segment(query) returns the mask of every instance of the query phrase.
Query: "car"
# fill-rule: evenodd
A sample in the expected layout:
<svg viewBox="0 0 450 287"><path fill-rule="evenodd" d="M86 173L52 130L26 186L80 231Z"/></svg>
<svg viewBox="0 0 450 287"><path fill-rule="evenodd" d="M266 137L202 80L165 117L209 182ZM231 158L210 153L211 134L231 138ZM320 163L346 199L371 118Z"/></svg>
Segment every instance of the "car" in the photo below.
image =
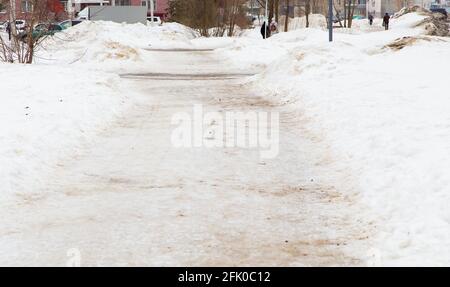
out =
<svg viewBox="0 0 450 287"><path fill-rule="evenodd" d="M434 13L439 13L443 14L446 18L448 17L447 10L444 8L431 8L430 11Z"/></svg>
<svg viewBox="0 0 450 287"><path fill-rule="evenodd" d="M79 24L83 21L81 20L68 20L64 21L59 23L59 24L63 29L64 30Z"/></svg>
<svg viewBox="0 0 450 287"><path fill-rule="evenodd" d="M17 20L15 21L16 25L16 29L18 33L20 33L24 31L26 27L26 22L23 20ZM2 31L6 31L7 26L9 22L10 21L3 21L5 22L0 22L0 30Z"/></svg>
<svg viewBox="0 0 450 287"><path fill-rule="evenodd" d="M60 32L63 30L64 30L62 26L58 24L38 24L33 30L33 38L38 38L44 36L53 36L55 33Z"/></svg>
<svg viewBox="0 0 450 287"><path fill-rule="evenodd" d="M442 8L443 7L439 4L431 4L430 7L430 9Z"/></svg>
<svg viewBox="0 0 450 287"><path fill-rule="evenodd" d="M15 25L18 32L22 32L26 29L27 25L26 26L26 22L27 21L18 19L16 20L15 21Z"/></svg>
<svg viewBox="0 0 450 287"><path fill-rule="evenodd" d="M85 20L89 20L89 7L85 7L85 8L76 14L76 20L81 21Z"/></svg>
<svg viewBox="0 0 450 287"><path fill-rule="evenodd" d="M42 23L35 26L32 32L32 38L35 40L45 36L52 36L56 33L60 32L64 30L62 26L58 24L50 24ZM27 40L28 34L24 32L20 34L19 33L19 38L23 41Z"/></svg>
<svg viewBox="0 0 450 287"><path fill-rule="evenodd" d="M153 22L152 19L152 17L147 17L147 25L153 24L152 23L152 22L156 24L158 25L162 25L162 21L160 17L156 16L154 16L153 18Z"/></svg>

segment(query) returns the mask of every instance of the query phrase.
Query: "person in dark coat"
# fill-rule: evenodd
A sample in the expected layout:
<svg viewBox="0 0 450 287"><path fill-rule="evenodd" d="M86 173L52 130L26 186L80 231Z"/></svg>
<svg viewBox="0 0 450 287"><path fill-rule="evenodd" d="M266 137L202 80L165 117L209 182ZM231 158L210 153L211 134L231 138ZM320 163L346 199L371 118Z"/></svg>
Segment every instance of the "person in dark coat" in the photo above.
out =
<svg viewBox="0 0 450 287"><path fill-rule="evenodd" d="M6 29L6 30L8 34L9 41L11 41L11 27L10 22L7 22Z"/></svg>
<svg viewBox="0 0 450 287"><path fill-rule="evenodd" d="M374 18L372 14L369 14L368 17L369 23L372 27L373 23Z"/></svg>
<svg viewBox="0 0 450 287"><path fill-rule="evenodd" d="M266 21L265 20L261 28L261 32L263 39L265 39L269 37L270 37L270 31L268 25L266 25Z"/></svg>
<svg viewBox="0 0 450 287"><path fill-rule="evenodd" d="M390 17L388 13L387 12L383 18L383 24L385 28L385 30L388 30L389 29L389 25Z"/></svg>

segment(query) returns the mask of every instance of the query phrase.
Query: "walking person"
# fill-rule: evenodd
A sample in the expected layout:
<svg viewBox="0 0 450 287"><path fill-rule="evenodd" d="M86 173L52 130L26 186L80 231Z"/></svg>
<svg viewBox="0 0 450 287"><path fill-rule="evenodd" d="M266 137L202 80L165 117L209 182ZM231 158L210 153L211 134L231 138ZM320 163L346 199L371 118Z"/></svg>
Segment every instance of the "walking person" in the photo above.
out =
<svg viewBox="0 0 450 287"><path fill-rule="evenodd" d="M373 22L374 18L372 14L369 14L368 17L369 23L371 27L373 24Z"/></svg>
<svg viewBox="0 0 450 287"><path fill-rule="evenodd" d="M11 27L10 22L7 22L6 28L7 34L8 32L8 38L10 42L11 40Z"/></svg>
<svg viewBox="0 0 450 287"><path fill-rule="evenodd" d="M270 24L270 31L271 35L274 34L278 33L278 23L274 20L276 19L272 19L272 22Z"/></svg>
<svg viewBox="0 0 450 287"><path fill-rule="evenodd" d="M383 25L385 28L385 30L388 30L389 29L389 25L390 17L388 13L387 12L383 18Z"/></svg>
<svg viewBox="0 0 450 287"><path fill-rule="evenodd" d="M266 25L266 21L265 20L261 28L261 32L263 39L265 39L269 37L270 37L270 30L267 24Z"/></svg>

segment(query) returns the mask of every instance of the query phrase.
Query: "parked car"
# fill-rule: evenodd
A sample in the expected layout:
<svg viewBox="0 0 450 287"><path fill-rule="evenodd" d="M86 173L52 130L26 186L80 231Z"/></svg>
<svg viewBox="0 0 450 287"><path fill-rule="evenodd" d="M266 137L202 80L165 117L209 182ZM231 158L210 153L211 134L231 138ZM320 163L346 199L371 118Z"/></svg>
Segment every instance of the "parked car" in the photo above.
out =
<svg viewBox="0 0 450 287"><path fill-rule="evenodd" d="M431 8L430 11L434 13L439 13L443 14L446 18L448 17L447 10L444 8Z"/></svg>
<svg viewBox="0 0 450 287"><path fill-rule="evenodd" d="M61 31L64 30L63 27L58 24L47 24L43 23L35 26L32 32L32 36L35 40L42 37L47 36L52 36L56 33ZM19 36L22 41L25 41L27 39L28 35L27 33L23 33L19 34Z"/></svg>
<svg viewBox="0 0 450 287"><path fill-rule="evenodd" d="M153 22L152 19L152 17L147 17L147 25L153 24L152 23L152 22L156 24L158 25L162 25L162 21L160 17L156 16L154 16L153 18Z"/></svg>
<svg viewBox="0 0 450 287"><path fill-rule="evenodd" d="M62 30L64 30L79 24L83 21L81 20L67 20L65 21L64 21L58 24L64 29Z"/></svg>
<svg viewBox="0 0 450 287"><path fill-rule="evenodd" d="M77 15L76 20L78 21L89 20L89 7L85 7L84 9L77 13Z"/></svg>
<svg viewBox="0 0 450 287"><path fill-rule="evenodd" d="M36 38L44 36L51 36L58 32L60 32L63 30L64 30L62 26L58 24L38 24L33 30L33 38Z"/></svg>
<svg viewBox="0 0 450 287"><path fill-rule="evenodd" d="M26 22L23 20L17 20L15 21L16 25L16 29L18 33L23 32L25 30L26 26ZM9 22L10 21L3 21L5 22L0 22L0 30L2 31L6 31L6 28Z"/></svg>
<svg viewBox="0 0 450 287"><path fill-rule="evenodd" d="M17 32L23 32L26 28L26 21L24 20L15 20L15 24Z"/></svg>

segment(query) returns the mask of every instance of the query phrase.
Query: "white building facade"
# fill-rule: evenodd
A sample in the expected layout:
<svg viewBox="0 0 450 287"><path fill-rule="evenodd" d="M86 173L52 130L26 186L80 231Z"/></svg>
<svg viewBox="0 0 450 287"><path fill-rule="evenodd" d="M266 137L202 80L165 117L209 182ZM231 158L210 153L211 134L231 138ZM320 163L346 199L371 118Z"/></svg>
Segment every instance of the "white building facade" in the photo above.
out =
<svg viewBox="0 0 450 287"><path fill-rule="evenodd" d="M424 8L429 9L432 4L445 4L446 0L387 0L367 0L367 13L375 16L376 17L382 17L386 13L392 15L397 12L404 7L420 6Z"/></svg>
<svg viewBox="0 0 450 287"><path fill-rule="evenodd" d="M367 13L372 15L376 17L382 17L386 12L390 15L392 15L397 12L402 8L408 5L407 1L401 0L368 0L366 6L367 4Z"/></svg>

